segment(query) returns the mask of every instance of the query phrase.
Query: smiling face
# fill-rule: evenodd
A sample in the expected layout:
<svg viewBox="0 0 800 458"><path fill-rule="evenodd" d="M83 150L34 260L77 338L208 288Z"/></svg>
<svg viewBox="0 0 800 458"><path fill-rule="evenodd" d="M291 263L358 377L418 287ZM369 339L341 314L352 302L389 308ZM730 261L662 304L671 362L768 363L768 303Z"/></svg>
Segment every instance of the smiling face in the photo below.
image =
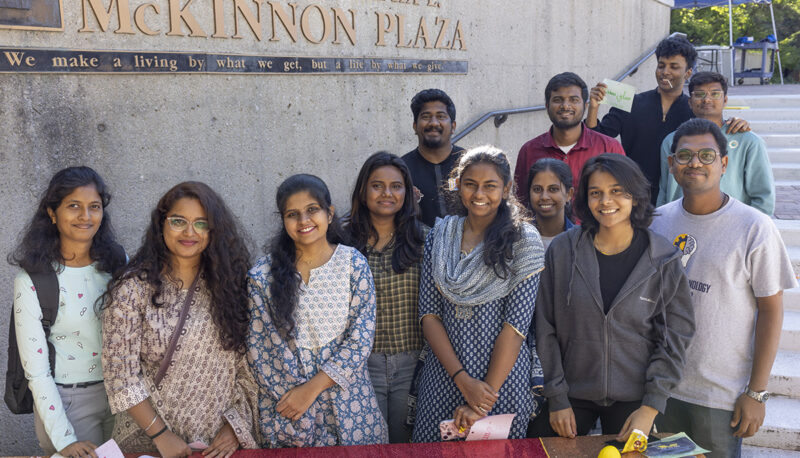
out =
<svg viewBox="0 0 800 458"><path fill-rule="evenodd" d="M663 92L671 92L682 91L684 82L691 76L692 70L687 67L686 59L680 54L665 57L663 56L658 58L657 68L655 72L658 88Z"/></svg>
<svg viewBox="0 0 800 458"><path fill-rule="evenodd" d="M418 137L420 144L433 149L441 147L450 144L451 137L456 125L451 119L447 111L447 107L443 102L437 101L433 101L424 103L417 118L413 126L414 130Z"/></svg>
<svg viewBox="0 0 800 458"><path fill-rule="evenodd" d="M370 212L374 216L382 216L386 217L393 216L402 209L406 193L406 189L401 171L393 166L382 166L375 169L370 175L365 186L365 203Z"/></svg>
<svg viewBox="0 0 800 458"><path fill-rule="evenodd" d="M283 215L284 228L291 239L295 242L295 246L299 249L312 246L319 243L327 243L326 234L333 215L333 207L331 206L330 213L326 212L318 201L307 191L299 191L287 198Z"/></svg>
<svg viewBox="0 0 800 458"><path fill-rule="evenodd" d="M502 178L493 164L478 162L469 166L462 172L459 185L459 193L462 203L465 207L470 217L493 219L503 199L508 197L511 183L504 184Z"/></svg>
<svg viewBox="0 0 800 458"><path fill-rule="evenodd" d="M559 88L553 91L550 95L547 105L548 115L555 128L566 129L577 126L582 121L586 102L582 99L581 88L573 85Z"/></svg>
<svg viewBox="0 0 800 458"><path fill-rule="evenodd" d="M549 170L542 170L535 175L532 180L529 192L529 199L532 209L538 218L544 219L555 218L564 219L564 209L566 204L572 197L574 191L573 187L567 190L556 174Z"/></svg>
<svg viewBox="0 0 800 458"><path fill-rule="evenodd" d="M608 230L620 226L631 226L630 217L633 206L632 196L621 186L613 175L604 171L596 171L589 176L587 192L587 201L589 209L598 223L601 230Z"/></svg>
<svg viewBox="0 0 800 458"><path fill-rule="evenodd" d="M188 197L184 197L177 200L167 214L162 228L165 245L170 253L172 263L189 263L194 264L198 263L203 252L207 248L211 236L210 232L198 233L195 227L204 225L195 223L208 221L206 212L198 199ZM184 219L189 224L171 224L169 219Z"/></svg>
<svg viewBox="0 0 800 458"><path fill-rule="evenodd" d="M48 214L57 228L60 237L62 250L68 245L74 243L90 243L101 225L103 214L102 200L95 186L91 184L75 188L71 193L64 197L59 205L54 211L48 208Z"/></svg>
<svg viewBox="0 0 800 458"><path fill-rule="evenodd" d="M727 157L719 157L719 147L713 135L709 134L684 136L679 139L675 150L679 151L685 149L695 153L701 150L710 148L717 152L715 159L711 164L702 164L697 154L693 154L691 160L685 165L678 164L674 156L670 155L668 159L670 170L676 181L685 194L702 195L700 194L718 195L721 178L727 167Z"/></svg>
<svg viewBox="0 0 800 458"><path fill-rule="evenodd" d="M722 86L718 81L696 86L690 96L690 105L693 112L696 117L703 118L715 122L721 123L723 119L723 110L727 102L727 97L724 93ZM712 97L719 97L717 100ZM698 96L703 95L703 97Z"/></svg>

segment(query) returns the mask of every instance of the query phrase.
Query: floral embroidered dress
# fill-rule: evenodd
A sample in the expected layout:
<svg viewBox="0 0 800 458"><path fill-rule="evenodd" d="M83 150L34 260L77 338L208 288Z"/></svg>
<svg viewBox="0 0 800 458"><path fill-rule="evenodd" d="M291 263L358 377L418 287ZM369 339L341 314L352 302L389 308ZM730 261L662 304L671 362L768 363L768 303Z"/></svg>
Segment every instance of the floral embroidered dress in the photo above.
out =
<svg viewBox="0 0 800 458"><path fill-rule="evenodd" d="M283 339L273 323L269 311L271 301L270 284L273 280L270 272L271 260L269 256L259 259L249 274L249 292L251 299L251 319L248 357L259 386L259 407L262 432L266 447L303 447L387 443L387 427L378 406L367 368L375 331L375 294L372 276L365 257L352 247L338 245L328 263L311 270L308 284L301 284L298 305L295 312L296 329L288 340ZM337 384L322 393L298 421L290 421L276 412L275 406L282 396L291 389L308 381L321 370Z"/></svg>
<svg viewBox="0 0 800 458"><path fill-rule="evenodd" d="M244 355L223 349L221 338L212 317L210 295L202 278L197 282L195 296L170 366L158 387L153 382L177 324L188 290L181 290L163 277L162 296L163 305L155 308L151 302L152 289L149 284L135 277L123 282L112 297L110 306L103 315L103 364L106 386L112 411L118 414L113 436L124 452L152 452L158 450L126 411L148 398L155 409L171 430L187 443L198 441L210 444L225 422L231 424L242 448L259 448L255 427L257 397L257 388Z"/></svg>

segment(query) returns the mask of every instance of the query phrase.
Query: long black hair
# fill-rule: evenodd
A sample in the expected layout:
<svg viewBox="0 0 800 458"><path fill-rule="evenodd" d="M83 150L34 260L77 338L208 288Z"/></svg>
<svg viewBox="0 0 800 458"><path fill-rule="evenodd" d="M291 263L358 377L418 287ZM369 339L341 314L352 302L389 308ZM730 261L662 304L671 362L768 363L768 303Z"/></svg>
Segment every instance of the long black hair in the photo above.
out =
<svg viewBox="0 0 800 458"><path fill-rule="evenodd" d="M295 265L297 257L294 240L288 234L283 223L283 218L288 199L299 192L308 192L318 203L323 210L330 216L332 220L327 229L326 238L329 243L335 244L342 243L344 239L340 224L333 210L331 196L325 182L316 176L308 174L296 174L283 181L279 186L276 193L276 205L281 222L279 230L265 249L271 256L270 272L272 277L270 285L270 292L272 299L272 305L269 310L273 322L278 330L287 336L293 332L295 325L293 315L298 302L299 289L302 278Z"/></svg>
<svg viewBox="0 0 800 458"><path fill-rule="evenodd" d="M550 171L556 176L564 187L566 191L573 187L573 178L570 167L563 161L553 158L544 158L537 160L529 169L526 192L530 196L530 189L536 174L545 171ZM565 203L565 217L574 223L572 216L572 205L569 199ZM529 197L528 202L528 210L535 216Z"/></svg>
<svg viewBox="0 0 800 458"><path fill-rule="evenodd" d="M606 172L613 176L624 190L632 198L632 208L630 216L630 223L633 228L647 229L652 221L655 211L650 199L650 184L637 164L632 159L620 154L604 153L587 160L583 167L580 180L575 199L575 209L578 216L581 220L582 229L596 235L600 225L590 210L588 203L588 188L591 175L596 172Z"/></svg>
<svg viewBox="0 0 800 458"><path fill-rule="evenodd" d="M162 273L171 273L171 254L165 243L163 231L168 214L178 200L184 198L196 199L205 210L210 228L208 245L201 255L200 268L211 297L211 314L221 336L223 349L244 352L249 319L249 309L246 282L250 256L244 236L241 232L239 223L218 194L207 185L201 182L190 181L181 183L170 189L159 201L151 213L150 221L141 246L126 268L112 279L108 294L112 296L123 281L134 277L149 284L153 290L150 300L154 307L162 307L161 295L163 287Z"/></svg>
<svg viewBox="0 0 800 458"><path fill-rule="evenodd" d="M495 274L501 278L506 278L509 270L509 264L513 259L513 244L522 238L522 224L526 222L525 212L517 202L513 192L509 192L507 197L503 198L498 208L495 218L484 234L484 246L483 257L486 265L493 267ZM511 168L506 154L495 146L487 145L473 148L465 152L461 157L458 164L451 173L450 177L456 180L457 186L461 187L461 179L464 173L470 166L481 163L489 164L493 166L502 180L505 188L512 180ZM457 190L448 190L448 202L453 213L463 216L467 215L467 211L462 202Z"/></svg>
<svg viewBox="0 0 800 458"><path fill-rule="evenodd" d="M97 270L112 274L125 264L125 253L121 246L116 242L110 216L106 209L110 202L111 196L106 185L98 173L90 167L79 166L66 168L56 173L51 179L48 186L40 200L37 209L25 230L21 241L7 259L10 264L18 266L32 273L43 273L52 271L54 262L63 266L66 262L61 251L60 236L56 225L52 221L47 210L55 212L65 198L77 188L93 185L100 196L103 209L103 216L99 227L92 240L89 256L96 264Z"/></svg>
<svg viewBox="0 0 800 458"><path fill-rule="evenodd" d="M422 226L418 219L419 209L413 191L413 184L409 170L404 161L397 156L386 152L377 152L369 157L363 165L360 171L352 194L350 215L346 218L346 230L350 238L349 242L357 249L365 255L369 239L373 238L377 240L378 234L371 222L370 213L366 203L366 195L369 178L376 169L386 166L390 166L396 168L402 176L405 189L405 195L402 207L394 216L395 233L395 247L392 257L392 269L399 274L421 259L424 240L424 232Z"/></svg>

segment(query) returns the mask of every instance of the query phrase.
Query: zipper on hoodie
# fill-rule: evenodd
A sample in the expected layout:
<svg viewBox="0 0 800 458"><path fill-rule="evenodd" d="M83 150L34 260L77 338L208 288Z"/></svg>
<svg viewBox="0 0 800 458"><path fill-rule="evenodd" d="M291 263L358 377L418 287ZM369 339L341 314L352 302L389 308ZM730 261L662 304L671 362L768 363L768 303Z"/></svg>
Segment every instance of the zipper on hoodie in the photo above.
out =
<svg viewBox="0 0 800 458"><path fill-rule="evenodd" d="M604 382L604 386L603 403L608 399L608 380L610 371L608 367L609 361L608 337L609 331L608 327L609 323L608 318L608 314L605 314L604 317L604 365L603 365L605 373Z"/></svg>

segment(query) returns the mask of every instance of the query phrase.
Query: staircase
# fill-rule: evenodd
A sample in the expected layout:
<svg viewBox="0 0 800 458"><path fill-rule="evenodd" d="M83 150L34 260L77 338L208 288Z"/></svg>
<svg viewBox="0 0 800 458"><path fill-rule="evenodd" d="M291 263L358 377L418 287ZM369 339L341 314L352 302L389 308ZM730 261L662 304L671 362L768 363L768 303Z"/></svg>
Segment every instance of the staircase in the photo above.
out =
<svg viewBox="0 0 800 458"><path fill-rule="evenodd" d="M729 93L728 106L749 107L745 109L725 110L725 116L739 116L749 121L753 131L765 139L773 169L777 193L775 220L794 265L796 277L800 279L800 84L793 87L775 87L782 92L778 94L764 94L768 88L753 88L754 93L748 94L748 87L736 88ZM752 457L769 456L779 457L800 455L800 288L784 291L784 322L778 354L771 373L768 389L774 395L767 403L765 422L756 435L745 440L744 456Z"/></svg>

